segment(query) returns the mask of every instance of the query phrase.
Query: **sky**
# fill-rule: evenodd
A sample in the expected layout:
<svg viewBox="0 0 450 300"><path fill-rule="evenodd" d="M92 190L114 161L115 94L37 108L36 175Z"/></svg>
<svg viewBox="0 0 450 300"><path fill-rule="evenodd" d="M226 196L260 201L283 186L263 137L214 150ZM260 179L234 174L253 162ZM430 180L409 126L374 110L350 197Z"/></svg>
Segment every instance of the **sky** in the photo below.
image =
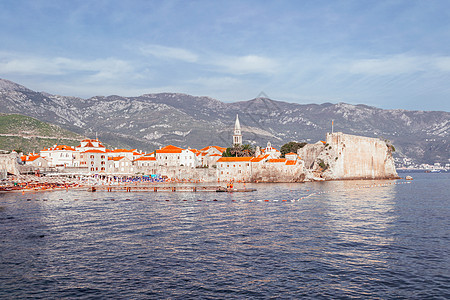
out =
<svg viewBox="0 0 450 300"><path fill-rule="evenodd" d="M450 111L450 1L419 0L391 1L374 0L340 1L302 0L282 1L246 0L165 1L47 0L1 0L0 5L0 78L11 80L34 90L54 94L87 98L99 95L137 96L148 93L173 92L210 97L226 102L250 100L264 93L272 99L303 104L310 103L340 102L369 105L387 109L430 110Z"/></svg>

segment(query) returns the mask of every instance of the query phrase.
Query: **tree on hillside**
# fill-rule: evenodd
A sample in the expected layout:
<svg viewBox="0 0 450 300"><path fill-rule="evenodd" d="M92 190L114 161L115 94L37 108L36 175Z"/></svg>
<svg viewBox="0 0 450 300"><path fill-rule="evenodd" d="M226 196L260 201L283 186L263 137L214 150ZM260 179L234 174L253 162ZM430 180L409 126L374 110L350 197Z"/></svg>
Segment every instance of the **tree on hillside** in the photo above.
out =
<svg viewBox="0 0 450 300"><path fill-rule="evenodd" d="M281 158L282 156L284 158L286 154L291 152L296 153L297 153L297 150L304 147L307 143L305 142L297 143L299 142L295 142L291 141L293 142L289 142L283 145L280 150L281 154Z"/></svg>

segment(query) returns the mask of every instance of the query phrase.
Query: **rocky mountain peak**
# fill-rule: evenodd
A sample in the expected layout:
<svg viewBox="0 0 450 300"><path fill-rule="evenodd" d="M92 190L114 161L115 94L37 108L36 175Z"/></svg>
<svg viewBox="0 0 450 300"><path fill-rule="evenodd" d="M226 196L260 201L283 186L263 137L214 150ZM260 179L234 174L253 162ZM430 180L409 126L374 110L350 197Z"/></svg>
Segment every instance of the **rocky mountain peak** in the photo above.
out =
<svg viewBox="0 0 450 300"><path fill-rule="evenodd" d="M9 91L32 91L23 86L14 82L4 79L0 78L0 90Z"/></svg>

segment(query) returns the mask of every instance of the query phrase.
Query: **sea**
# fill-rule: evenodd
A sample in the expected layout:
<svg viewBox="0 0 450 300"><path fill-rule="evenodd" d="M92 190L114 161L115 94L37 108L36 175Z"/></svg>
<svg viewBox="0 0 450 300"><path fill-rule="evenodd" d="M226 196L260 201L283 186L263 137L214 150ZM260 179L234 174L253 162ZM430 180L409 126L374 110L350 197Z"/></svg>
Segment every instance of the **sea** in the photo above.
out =
<svg viewBox="0 0 450 300"><path fill-rule="evenodd" d="M450 173L401 173L413 177L413 181L399 180L338 181L284 184L246 184L245 188L256 188L257 191L244 193L188 192L89 192L85 190L0 194L0 299L450 299Z"/></svg>

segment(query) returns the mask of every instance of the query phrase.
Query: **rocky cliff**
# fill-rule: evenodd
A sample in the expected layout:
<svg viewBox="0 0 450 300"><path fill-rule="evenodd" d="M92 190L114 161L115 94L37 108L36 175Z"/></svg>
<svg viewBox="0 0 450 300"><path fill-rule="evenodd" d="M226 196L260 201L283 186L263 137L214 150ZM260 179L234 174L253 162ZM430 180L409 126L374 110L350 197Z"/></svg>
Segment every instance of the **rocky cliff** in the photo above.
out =
<svg viewBox="0 0 450 300"><path fill-rule="evenodd" d="M322 178L326 180L359 179L387 179L398 178L392 154L393 149L392 145L381 139L339 133L327 134L326 142L322 147L320 154L316 157L312 168L314 176Z"/></svg>

